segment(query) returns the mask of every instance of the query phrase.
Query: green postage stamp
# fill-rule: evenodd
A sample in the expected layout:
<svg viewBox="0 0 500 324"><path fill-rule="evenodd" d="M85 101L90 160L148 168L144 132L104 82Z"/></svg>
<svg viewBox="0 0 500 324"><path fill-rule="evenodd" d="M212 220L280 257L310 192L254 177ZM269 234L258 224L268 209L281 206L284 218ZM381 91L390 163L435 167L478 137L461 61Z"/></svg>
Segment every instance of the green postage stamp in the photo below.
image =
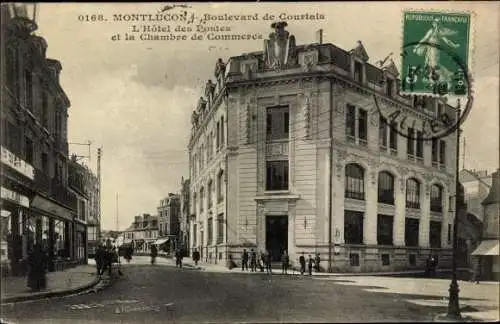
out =
<svg viewBox="0 0 500 324"><path fill-rule="evenodd" d="M453 13L405 11L403 25L402 71L401 91L407 94L444 96L449 94L459 96L466 95L469 87L466 76L469 75L468 67L470 51L470 39L471 15L466 13Z"/></svg>

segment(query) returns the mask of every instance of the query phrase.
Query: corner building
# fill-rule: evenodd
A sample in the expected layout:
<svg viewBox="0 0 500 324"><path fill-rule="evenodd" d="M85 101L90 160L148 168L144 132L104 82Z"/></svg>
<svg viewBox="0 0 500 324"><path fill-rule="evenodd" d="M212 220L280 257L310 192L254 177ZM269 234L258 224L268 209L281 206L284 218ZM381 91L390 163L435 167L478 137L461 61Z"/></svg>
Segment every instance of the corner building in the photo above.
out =
<svg viewBox="0 0 500 324"><path fill-rule="evenodd" d="M274 31L264 43L264 50L230 58L226 64L219 59L215 69L216 83L209 81L192 117L193 128L189 145L191 189L190 245L201 252L202 261L219 262L231 256L238 264L243 249L270 250L275 261L279 261L283 250L287 250L293 263L297 265L299 254L320 254L322 268L333 271L362 272L423 268L430 251L439 257L439 267L447 267L451 261L453 206L456 134L430 141L412 140L397 134L383 117L397 109L408 117L403 132L423 137L424 121L436 120L436 115L446 113L453 121L456 109L431 97L416 98L400 95L397 69L391 59L380 68L368 63L368 54L360 41L350 52L322 42L321 30L317 43L297 46L294 36L285 30L286 23L274 23Z"/></svg>

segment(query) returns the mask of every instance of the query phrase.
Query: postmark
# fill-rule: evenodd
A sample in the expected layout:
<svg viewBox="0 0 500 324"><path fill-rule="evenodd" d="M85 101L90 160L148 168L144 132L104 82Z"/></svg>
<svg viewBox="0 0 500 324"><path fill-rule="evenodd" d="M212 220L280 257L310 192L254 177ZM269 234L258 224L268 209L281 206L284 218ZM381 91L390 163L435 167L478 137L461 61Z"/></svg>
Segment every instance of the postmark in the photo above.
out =
<svg viewBox="0 0 500 324"><path fill-rule="evenodd" d="M405 11L403 21L403 39L404 49L401 67L402 76L401 91L406 94L433 95L466 95L467 88L464 83L465 74L469 69L471 18L470 13L451 13L433 12ZM453 52L453 56L448 54ZM462 65L457 64L462 61Z"/></svg>

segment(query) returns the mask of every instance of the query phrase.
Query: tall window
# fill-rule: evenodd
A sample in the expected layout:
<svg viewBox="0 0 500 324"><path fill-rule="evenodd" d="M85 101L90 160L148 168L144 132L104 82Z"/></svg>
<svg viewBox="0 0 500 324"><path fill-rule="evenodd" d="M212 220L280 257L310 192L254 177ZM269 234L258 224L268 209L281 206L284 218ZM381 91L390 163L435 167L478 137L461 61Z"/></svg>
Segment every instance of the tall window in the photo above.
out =
<svg viewBox="0 0 500 324"><path fill-rule="evenodd" d="M438 212L442 212L443 208L442 207L442 202L443 196L442 198L443 193L442 192L443 190L441 186L437 184L433 184L431 188L430 207L431 211Z"/></svg>
<svg viewBox="0 0 500 324"><path fill-rule="evenodd" d="M408 208L412 208L419 209L420 207L420 184L417 179L411 178L407 180L406 193L406 207Z"/></svg>
<svg viewBox="0 0 500 324"><path fill-rule="evenodd" d="M419 158L423 158L423 134L421 131L417 131L416 134L416 156Z"/></svg>
<svg viewBox="0 0 500 324"><path fill-rule="evenodd" d="M409 218L405 218L405 246L410 246L414 247L418 246L419 230L419 219Z"/></svg>
<svg viewBox="0 0 500 324"><path fill-rule="evenodd" d="M377 241L378 245L393 245L393 224L394 218L393 216L385 215L381 215L379 214L377 218Z"/></svg>
<svg viewBox="0 0 500 324"><path fill-rule="evenodd" d="M433 164L437 164L438 162L438 146L439 140L434 138L432 140L432 162Z"/></svg>
<svg viewBox="0 0 500 324"><path fill-rule="evenodd" d="M359 109L358 114L359 112L359 116L358 133L359 139L363 141L360 141L366 143L367 139L368 125L367 111L362 109Z"/></svg>
<svg viewBox="0 0 500 324"><path fill-rule="evenodd" d="M407 154L412 156L415 154L414 147L414 140L415 132L413 128L408 128L407 148Z"/></svg>
<svg viewBox="0 0 500 324"><path fill-rule="evenodd" d="M289 139L289 108L281 106L279 107L273 107L267 108L267 112L266 127L267 131L266 133L268 141L284 139Z"/></svg>
<svg viewBox="0 0 500 324"><path fill-rule="evenodd" d="M209 209L212 208L213 204L213 193L212 195L213 187L213 182L211 179L208 184L207 196L208 200L208 207Z"/></svg>
<svg viewBox="0 0 500 324"><path fill-rule="evenodd" d="M32 110L33 104L33 88L32 77L32 73L29 69L25 69L25 104L27 109Z"/></svg>
<svg viewBox="0 0 500 324"><path fill-rule="evenodd" d="M345 168L345 197L353 199L364 200L364 193L365 195L364 186L364 171L362 167L356 164L348 164Z"/></svg>
<svg viewBox="0 0 500 324"><path fill-rule="evenodd" d="M200 212L203 212L204 208L204 188L201 188L200 191Z"/></svg>
<svg viewBox="0 0 500 324"><path fill-rule="evenodd" d="M10 90L15 97L18 98L18 88L17 84L18 80L18 64L17 51L15 47L9 46L7 50L6 57L7 62L6 67L6 77L7 85Z"/></svg>
<svg viewBox="0 0 500 324"><path fill-rule="evenodd" d="M354 78L356 82L362 83L363 81L363 70L362 63L356 61L354 64Z"/></svg>
<svg viewBox="0 0 500 324"><path fill-rule="evenodd" d="M6 123L6 136L1 140L6 140L7 144L7 148L13 153L17 155L22 155L21 144L22 139L21 134L20 128L16 125L8 121Z"/></svg>
<svg viewBox="0 0 500 324"><path fill-rule="evenodd" d="M378 182L378 202L381 203L390 204L394 204L394 177L389 173L384 171L379 173Z"/></svg>
<svg viewBox="0 0 500 324"><path fill-rule="evenodd" d="M396 121L392 121L394 122L391 122L390 137L390 146L391 152L397 152L397 143L398 135L396 131L394 130L397 128L397 124Z"/></svg>
<svg viewBox="0 0 500 324"><path fill-rule="evenodd" d="M48 95L46 91L47 90L42 90L42 96L41 94L42 102L42 119L42 126L46 128L48 127Z"/></svg>
<svg viewBox="0 0 500 324"><path fill-rule="evenodd" d="M216 125L216 147L218 151L221 145L220 144L220 122L218 121Z"/></svg>
<svg viewBox="0 0 500 324"><path fill-rule="evenodd" d="M41 155L41 157L42 171L46 174L48 174L48 157L47 153L43 152Z"/></svg>
<svg viewBox="0 0 500 324"><path fill-rule="evenodd" d="M212 217L208 218L207 231L208 238L207 243L209 245L211 245L213 242L213 219Z"/></svg>
<svg viewBox="0 0 500 324"><path fill-rule="evenodd" d="M225 145L225 133L224 120L224 116L221 116L220 129L221 127L220 143L221 147L224 147Z"/></svg>
<svg viewBox="0 0 500 324"><path fill-rule="evenodd" d="M193 207L193 212L196 216L197 212L197 197L196 193L193 193L193 197L192 201Z"/></svg>
<svg viewBox="0 0 500 324"><path fill-rule="evenodd" d="M26 137L25 142L25 159L27 163L32 164L33 164L33 142L30 138Z"/></svg>
<svg viewBox="0 0 500 324"><path fill-rule="evenodd" d="M388 128L387 121L384 117L380 116L379 119L379 146L380 146L385 149L388 146L387 143Z"/></svg>
<svg viewBox="0 0 500 324"><path fill-rule="evenodd" d="M266 164L267 171L266 184L266 190L288 190L289 186L288 179L288 171L289 173L288 161L267 161Z"/></svg>
<svg viewBox="0 0 500 324"><path fill-rule="evenodd" d="M218 202L220 202L222 201L224 197L223 198L224 178L224 172L221 170L218 175L217 184L217 197Z"/></svg>
<svg viewBox="0 0 500 324"><path fill-rule="evenodd" d="M439 143L439 163L441 164L445 164L446 162L446 143L444 140L440 140Z"/></svg>
<svg viewBox="0 0 500 324"><path fill-rule="evenodd" d="M197 224L193 224L193 246L194 248L197 244Z"/></svg>
<svg viewBox="0 0 500 324"><path fill-rule="evenodd" d="M217 238L217 242L218 244L223 243L224 231L224 214L219 214L217 217L217 223L218 229Z"/></svg>
<svg viewBox="0 0 500 324"><path fill-rule="evenodd" d="M363 220L364 216L362 212L360 212L345 210L344 215L344 238L346 244L363 244Z"/></svg>
<svg viewBox="0 0 500 324"><path fill-rule="evenodd" d="M442 223L439 221L430 221L429 235L430 247L433 248L440 248L441 246L441 231Z"/></svg>
<svg viewBox="0 0 500 324"><path fill-rule="evenodd" d="M355 126L356 122L356 107L352 105L348 104L347 103L346 116L346 135L349 137L355 138L356 134Z"/></svg>

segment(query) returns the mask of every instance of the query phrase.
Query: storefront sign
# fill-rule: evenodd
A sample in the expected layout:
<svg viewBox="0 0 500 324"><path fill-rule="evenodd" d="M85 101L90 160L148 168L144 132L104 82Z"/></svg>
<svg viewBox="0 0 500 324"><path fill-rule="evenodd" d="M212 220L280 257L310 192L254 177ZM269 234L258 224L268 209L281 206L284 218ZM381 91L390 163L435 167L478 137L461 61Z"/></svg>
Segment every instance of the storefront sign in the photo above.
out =
<svg viewBox="0 0 500 324"><path fill-rule="evenodd" d="M34 181L34 167L12 153L4 147L2 145L1 150L1 162L5 164L19 172Z"/></svg>
<svg viewBox="0 0 500 324"><path fill-rule="evenodd" d="M39 209L46 212L66 219L70 221L74 220L72 215L71 210L65 208L39 195L36 195L32 202L32 207Z"/></svg>
<svg viewBox="0 0 500 324"><path fill-rule="evenodd" d="M29 202L29 198L25 196L13 191L3 187L1 187L1 198L4 199L12 201L24 207L29 208L30 204Z"/></svg>

